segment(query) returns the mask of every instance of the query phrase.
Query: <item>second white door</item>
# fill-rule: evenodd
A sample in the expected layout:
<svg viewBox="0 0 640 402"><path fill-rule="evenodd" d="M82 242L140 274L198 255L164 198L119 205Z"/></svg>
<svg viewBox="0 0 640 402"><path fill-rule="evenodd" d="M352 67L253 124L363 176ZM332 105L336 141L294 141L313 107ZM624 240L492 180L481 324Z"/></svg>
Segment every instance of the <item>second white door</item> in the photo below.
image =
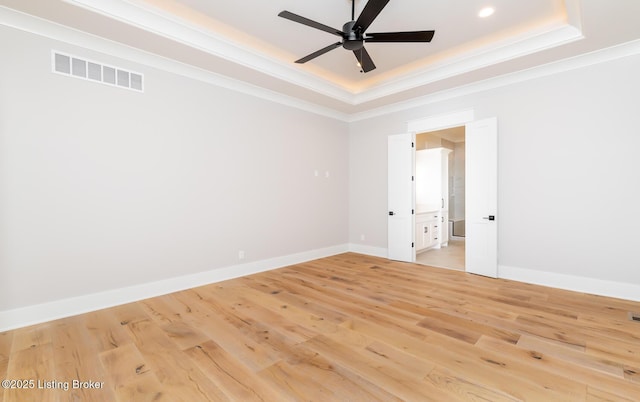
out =
<svg viewBox="0 0 640 402"><path fill-rule="evenodd" d="M466 124L465 165L465 222L465 263L467 272L492 277L498 277L497 257L497 118L489 118Z"/></svg>

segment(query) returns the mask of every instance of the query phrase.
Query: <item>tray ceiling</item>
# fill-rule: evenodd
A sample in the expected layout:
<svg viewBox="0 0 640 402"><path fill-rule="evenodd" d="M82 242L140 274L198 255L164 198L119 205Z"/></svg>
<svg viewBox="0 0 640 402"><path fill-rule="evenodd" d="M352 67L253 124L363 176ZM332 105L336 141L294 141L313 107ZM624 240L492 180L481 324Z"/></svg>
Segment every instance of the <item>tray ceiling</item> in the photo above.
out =
<svg viewBox="0 0 640 402"><path fill-rule="evenodd" d="M640 29L634 19L640 11L640 2L632 0L547 0L525 1L501 0L391 0L369 28L368 32L436 30L432 43L371 43L365 45L378 68L368 73L361 73L352 52L338 48L305 64L295 64L294 60L337 41L335 36L276 16L280 11L287 10L338 29L351 18L351 2L347 0L298 1L292 0L247 0L240 2L216 0L0 0L5 6L178 61L261 88L348 114L356 113L519 71L637 39L640 35ZM479 18L478 11L490 5L495 11L490 17ZM355 0L356 17L365 5L366 0Z"/></svg>

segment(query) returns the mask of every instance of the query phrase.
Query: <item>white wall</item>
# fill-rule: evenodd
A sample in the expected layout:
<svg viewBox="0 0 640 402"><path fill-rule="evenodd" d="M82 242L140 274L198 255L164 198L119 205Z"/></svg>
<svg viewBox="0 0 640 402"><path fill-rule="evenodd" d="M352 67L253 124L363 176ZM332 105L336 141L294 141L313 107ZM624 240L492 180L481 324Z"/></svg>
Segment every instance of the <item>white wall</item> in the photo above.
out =
<svg viewBox="0 0 640 402"><path fill-rule="evenodd" d="M246 262L263 260L339 245L346 247L348 236L348 124L102 54L5 27L0 27L0 196L0 312L43 303L212 270ZM138 93L51 73L51 48L144 73L146 92ZM238 261L238 250L246 251L246 260Z"/></svg>
<svg viewBox="0 0 640 402"><path fill-rule="evenodd" d="M499 128L499 266L505 271L524 270L530 274L557 278L586 278L628 284L640 285L640 239L638 235L640 195L636 188L640 180L638 90L640 86L640 56L636 55L478 93L355 122L350 126L350 241L368 247L386 249L387 222L386 211L386 150L387 136L405 131L407 121L473 108L478 119L497 115ZM366 234L366 242L359 241L360 234Z"/></svg>

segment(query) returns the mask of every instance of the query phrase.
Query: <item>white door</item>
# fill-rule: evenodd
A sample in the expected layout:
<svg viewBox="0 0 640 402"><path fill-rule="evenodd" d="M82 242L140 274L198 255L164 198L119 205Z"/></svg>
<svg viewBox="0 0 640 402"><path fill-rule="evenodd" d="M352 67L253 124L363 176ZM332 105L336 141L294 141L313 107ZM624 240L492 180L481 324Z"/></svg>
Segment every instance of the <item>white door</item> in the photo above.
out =
<svg viewBox="0 0 640 402"><path fill-rule="evenodd" d="M465 243L465 263L467 272L497 278L497 207L497 118L490 118L466 124L465 167L465 209L466 230Z"/></svg>
<svg viewBox="0 0 640 402"><path fill-rule="evenodd" d="M409 262L413 262L415 258L414 247L415 226L414 219L414 183L413 179L414 171L414 134L402 134L388 136L388 259Z"/></svg>

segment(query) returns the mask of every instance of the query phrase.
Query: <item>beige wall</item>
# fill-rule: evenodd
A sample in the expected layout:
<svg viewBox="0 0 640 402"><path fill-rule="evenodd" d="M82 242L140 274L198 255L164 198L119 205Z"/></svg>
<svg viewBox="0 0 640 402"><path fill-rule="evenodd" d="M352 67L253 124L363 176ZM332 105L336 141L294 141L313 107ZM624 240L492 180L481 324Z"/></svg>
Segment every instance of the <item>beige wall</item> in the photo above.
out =
<svg viewBox="0 0 640 402"><path fill-rule="evenodd" d="M598 279L623 284L640 285L640 256L636 251L640 245L637 229L640 225L640 215L635 212L640 202L640 192L634 190L630 183L640 183L640 160L637 156L640 140L637 129L640 125L636 88L640 88L640 54L526 81L355 122L351 124L350 145L351 184L350 191L350 242L384 250L387 246L387 218L385 214L387 195L387 136L407 130L407 122L469 109L474 109L476 119L498 117L498 265L527 271L527 282L536 279L536 273L550 274L553 281L571 284L574 278ZM602 137L607 136L609 146L603 146ZM360 234L366 234L366 243L359 240Z"/></svg>
<svg viewBox="0 0 640 402"><path fill-rule="evenodd" d="M119 288L348 243L348 124L246 95L2 26L0 32L0 196L0 311ZM51 48L144 73L145 93L137 93L51 73ZM239 262L238 251L245 250L246 259Z"/></svg>

